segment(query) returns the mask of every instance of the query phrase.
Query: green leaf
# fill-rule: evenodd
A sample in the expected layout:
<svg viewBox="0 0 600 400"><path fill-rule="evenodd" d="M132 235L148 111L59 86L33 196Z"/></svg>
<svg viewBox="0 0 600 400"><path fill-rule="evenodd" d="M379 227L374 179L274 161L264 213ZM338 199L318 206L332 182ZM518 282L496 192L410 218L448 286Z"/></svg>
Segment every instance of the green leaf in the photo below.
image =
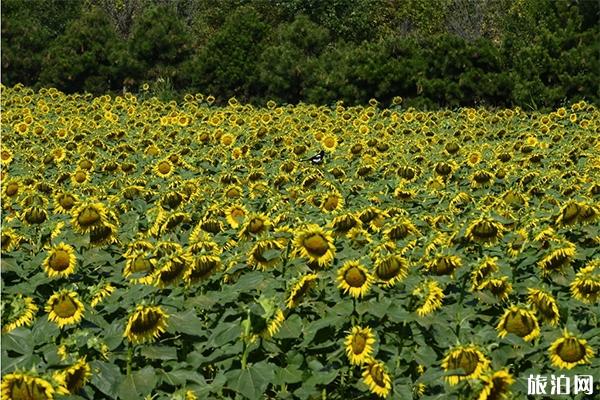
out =
<svg viewBox="0 0 600 400"><path fill-rule="evenodd" d="M183 312L171 314L168 323L168 330L171 331L183 333L190 335L197 336L201 336L206 329L201 320L197 316L195 310L187 310Z"/></svg>
<svg viewBox="0 0 600 400"><path fill-rule="evenodd" d="M174 347L160 346L147 346L142 348L141 355L145 357L150 359L169 360L177 360L177 351Z"/></svg>
<svg viewBox="0 0 600 400"><path fill-rule="evenodd" d="M233 389L244 396L249 399L258 399L265 391L268 385L274 378L273 366L265 362L261 362L244 369L230 371L226 373L228 385Z"/></svg>
<svg viewBox="0 0 600 400"><path fill-rule="evenodd" d="M133 372L131 375L126 376L119 386L118 393L120 398L125 399L138 399L150 393L155 387L158 381L154 368L150 366L146 366L146 367L138 371Z"/></svg>
<svg viewBox="0 0 600 400"><path fill-rule="evenodd" d="M92 369L92 377L90 381L92 385L110 398L117 398L117 388L121 382L123 377L120 372L119 368L116 365L100 361L91 361L90 365Z"/></svg>
<svg viewBox="0 0 600 400"><path fill-rule="evenodd" d="M34 341L34 337L31 331L27 328L20 327L15 329L10 332L1 335L2 346L3 350L10 351L23 355L30 355L33 353Z"/></svg>
<svg viewBox="0 0 600 400"><path fill-rule="evenodd" d="M275 374L275 378L273 382L276 385L281 385L285 383L289 383L288 384L301 382L303 378L302 379L303 372L297 366L293 365L289 365L284 368L280 368L276 369Z"/></svg>

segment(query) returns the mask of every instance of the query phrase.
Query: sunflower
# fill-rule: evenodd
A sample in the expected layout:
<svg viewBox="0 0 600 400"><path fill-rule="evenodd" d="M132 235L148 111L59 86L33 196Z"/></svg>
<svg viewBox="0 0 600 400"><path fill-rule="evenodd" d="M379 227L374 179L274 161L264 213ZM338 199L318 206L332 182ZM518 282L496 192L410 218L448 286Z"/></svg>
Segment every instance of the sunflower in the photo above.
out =
<svg viewBox="0 0 600 400"><path fill-rule="evenodd" d="M511 333L520 337L526 341L530 341L539 336L540 332L538 321L534 313L528 309L513 305L508 308L500 319L500 320L496 328L499 332L499 336L502 338Z"/></svg>
<svg viewBox="0 0 600 400"><path fill-rule="evenodd" d="M467 228L465 235L466 238L472 241L488 244L496 242L498 239L502 238L504 229L501 224L494 220L486 217L481 217L470 224Z"/></svg>
<svg viewBox="0 0 600 400"><path fill-rule="evenodd" d="M71 212L72 218L71 223L75 230L80 233L87 233L97 228L104 227L108 220L108 211L102 202L87 202L82 204L81 204Z"/></svg>
<svg viewBox="0 0 600 400"><path fill-rule="evenodd" d="M391 390L391 379L385 368L384 364L382 362L372 359L366 362L362 375L363 381L369 388L371 392L383 398L387 397Z"/></svg>
<svg viewBox="0 0 600 400"><path fill-rule="evenodd" d="M22 326L30 326L38 310L38 308L31 297L24 296L18 293L10 302L3 303L2 322L2 331L4 334Z"/></svg>
<svg viewBox="0 0 600 400"><path fill-rule="evenodd" d="M147 250L137 250L133 249L125 255L126 262L123 272L123 277L130 279L133 283L146 284L151 284L156 279L156 259L152 253Z"/></svg>
<svg viewBox="0 0 600 400"><path fill-rule="evenodd" d="M563 273L564 269L568 266L575 255L576 251L576 247L573 243L563 240L560 243L552 245L551 251L542 259L538 262L538 266L541 270L542 276L547 276L556 273Z"/></svg>
<svg viewBox="0 0 600 400"><path fill-rule="evenodd" d="M557 302L551 294L539 289L528 288L528 300L533 309L536 310L543 320L554 326L558 325L560 318Z"/></svg>
<svg viewBox="0 0 600 400"><path fill-rule="evenodd" d="M294 239L295 251L303 257L308 258L310 262L316 262L319 266L324 267L333 263L335 252L335 248L331 234L327 232L320 226L313 224L307 226L296 234Z"/></svg>
<svg viewBox="0 0 600 400"><path fill-rule="evenodd" d="M4 146L3 147L0 151L0 161L2 165L10 165L13 159L13 152L9 149Z"/></svg>
<svg viewBox="0 0 600 400"><path fill-rule="evenodd" d="M272 223L267 215L261 213L259 214L255 214L249 215L246 219L244 223L241 227L239 233L238 232L239 237L247 239L260 235L269 231L272 225Z"/></svg>
<svg viewBox="0 0 600 400"><path fill-rule="evenodd" d="M126 328L123 336L127 338L132 343L136 344L148 342L152 342L158 338L162 333L166 331L167 323L169 317L160 306L152 306L138 305L135 310L129 316Z"/></svg>
<svg viewBox="0 0 600 400"><path fill-rule="evenodd" d="M333 192L323 196L321 201L321 205L320 207L323 212L327 213L331 212L338 211L344 207L345 202L343 197L337 192Z"/></svg>
<svg viewBox="0 0 600 400"><path fill-rule="evenodd" d="M223 145L225 147L231 147L235 144L236 140L236 137L233 135L229 133L224 133L226 134L221 135L220 140L221 145Z"/></svg>
<svg viewBox="0 0 600 400"><path fill-rule="evenodd" d="M374 264L374 274L383 287L390 287L408 276L409 264L407 260L399 255L395 254L388 254L390 255L377 257Z"/></svg>
<svg viewBox="0 0 600 400"><path fill-rule="evenodd" d="M58 394L57 391L50 382L42 378L30 375L26 373L15 372L3 376L1 387L2 398L7 399L13 399L18 400L22 399L33 400L53 400L55 394ZM62 391L58 390L58 392L62 394Z"/></svg>
<svg viewBox="0 0 600 400"><path fill-rule="evenodd" d="M54 293L49 299L44 310L49 314L48 319L53 322L54 322L61 328L69 324L77 324L81 321L85 309L83 303L78 298L78 293L64 289Z"/></svg>
<svg viewBox="0 0 600 400"><path fill-rule="evenodd" d="M182 279L186 274L186 272L191 264L192 260L190 255L184 252L178 252L167 256L159 261L162 265L156 270L156 280L153 282L157 287L164 288L168 286L173 285Z"/></svg>
<svg viewBox="0 0 600 400"><path fill-rule="evenodd" d="M479 163L482 159L482 156L480 152L474 151L475 152L471 152L467 157L467 158L466 162L469 167L473 167Z"/></svg>
<svg viewBox="0 0 600 400"><path fill-rule="evenodd" d="M283 246L279 240L267 238L257 239L254 245L248 253L248 265L262 270L266 270L276 265L281 259Z"/></svg>
<svg viewBox="0 0 600 400"><path fill-rule="evenodd" d="M86 362L85 357L80 359L73 365L54 374L55 379L62 384L63 387L71 394L76 394L88 381L91 376L91 366Z"/></svg>
<svg viewBox="0 0 600 400"><path fill-rule="evenodd" d="M580 339L574 335L565 330L562 336L552 343L549 349L551 364L558 368L565 369L571 369L578 365L588 364L594 355L594 351L587 343L586 339Z"/></svg>
<svg viewBox="0 0 600 400"><path fill-rule="evenodd" d="M359 326L354 326L347 336L344 343L346 348L346 353L351 365L360 365L371 360L373 353L373 346L376 340L372 330L370 327L362 328Z"/></svg>
<svg viewBox="0 0 600 400"><path fill-rule="evenodd" d="M442 362L442 368L448 373L445 378L450 385L455 385L464 380L472 379L476 379L480 377L490 365L490 360L486 358L484 354L475 345L472 344L464 346L457 346L449 350Z"/></svg>
<svg viewBox="0 0 600 400"><path fill-rule="evenodd" d="M456 270L462 265L462 261L460 257L455 255L436 255L426 266L427 271L432 273L438 276L449 275L453 275Z"/></svg>
<svg viewBox="0 0 600 400"><path fill-rule="evenodd" d="M600 260L596 259L591 261L583 268L579 270L570 285L570 290L572 297L582 302L589 304L593 304L600 300Z"/></svg>
<svg viewBox="0 0 600 400"><path fill-rule="evenodd" d="M58 213L69 214L73 208L77 203L78 199L76 195L68 193L59 193L54 196L54 210Z"/></svg>
<svg viewBox="0 0 600 400"><path fill-rule="evenodd" d="M106 284L98 287L94 290L90 304L92 308L93 308L107 297L111 295L116 289L116 288L109 283Z"/></svg>
<svg viewBox="0 0 600 400"><path fill-rule="evenodd" d="M478 400L505 400L511 398L511 393L508 388L514 383L514 379L507 369L486 373L480 377L483 387L479 395Z"/></svg>
<svg viewBox="0 0 600 400"><path fill-rule="evenodd" d="M75 272L76 264L76 260L75 251L73 247L62 242L52 248L51 248L48 255L43 262L43 267L48 276L52 278L57 277L67 277L71 275Z"/></svg>
<svg viewBox="0 0 600 400"><path fill-rule="evenodd" d="M172 162L167 158L158 162L153 169L156 175L162 178L167 178L171 176L174 172L174 166Z"/></svg>
<svg viewBox="0 0 600 400"><path fill-rule="evenodd" d="M346 214L341 214L334 217L330 224L333 230L333 234L337 236L344 235L352 229L362 227L362 221L353 213L344 213Z"/></svg>
<svg viewBox="0 0 600 400"><path fill-rule="evenodd" d="M90 176L89 171L85 170L77 169L71 176L71 181L74 186L82 185L90 180Z"/></svg>
<svg viewBox="0 0 600 400"><path fill-rule="evenodd" d="M250 341L254 342L258 336L264 339L268 339L275 335L279 330L285 320L285 315L281 309L277 309L273 314L273 315L264 320L264 327L259 331L257 335L252 335Z"/></svg>
<svg viewBox="0 0 600 400"><path fill-rule="evenodd" d="M501 276L499 277L490 277L483 280L475 289L479 291L488 290L496 297L500 300L507 300L509 296L513 289L512 284L507 276Z"/></svg>
<svg viewBox="0 0 600 400"><path fill-rule="evenodd" d="M212 274L220 269L222 265L220 257L217 255L201 255L194 257L191 267L187 269L184 276L184 280L190 284L193 284L208 279Z"/></svg>
<svg viewBox="0 0 600 400"><path fill-rule="evenodd" d="M516 258L522 251L527 241L528 237L527 231L523 230L517 230L519 231L509 234L511 238L507 237L508 241L506 251L510 258Z"/></svg>
<svg viewBox="0 0 600 400"><path fill-rule="evenodd" d="M442 307L442 303L445 296L443 290L436 281L432 280L423 282L416 287L412 292L412 294L418 301L418 306L415 311L421 317L425 316L433 312Z"/></svg>
<svg viewBox="0 0 600 400"><path fill-rule="evenodd" d="M395 241L404 239L410 235L418 235L419 231L409 218L402 216L396 216L391 222L386 230L384 230L384 235L390 240Z"/></svg>
<svg viewBox="0 0 600 400"><path fill-rule="evenodd" d="M320 141L321 144L323 149L327 152L333 153L336 149L338 145L338 140L336 136L334 135L325 135Z"/></svg>
<svg viewBox="0 0 600 400"><path fill-rule="evenodd" d="M472 284L471 289L476 290L483 280L491 276L491 274L498 271L497 258L493 257L485 256L481 261L471 272L471 282Z"/></svg>
<svg viewBox="0 0 600 400"><path fill-rule="evenodd" d="M367 269L357 261L348 261L339 269L337 275L338 287L343 290L345 294L349 292L352 297L357 298L364 297L369 291L374 279Z"/></svg>
<svg viewBox="0 0 600 400"><path fill-rule="evenodd" d="M303 299L306 294L316 283L318 277L317 274L307 274L303 276L293 285L287 300L286 303L286 308L291 309L297 307Z"/></svg>
<svg viewBox="0 0 600 400"><path fill-rule="evenodd" d="M240 205L232 205L225 209L226 220L232 228L236 229L244 220L248 214L248 212L244 206Z"/></svg>

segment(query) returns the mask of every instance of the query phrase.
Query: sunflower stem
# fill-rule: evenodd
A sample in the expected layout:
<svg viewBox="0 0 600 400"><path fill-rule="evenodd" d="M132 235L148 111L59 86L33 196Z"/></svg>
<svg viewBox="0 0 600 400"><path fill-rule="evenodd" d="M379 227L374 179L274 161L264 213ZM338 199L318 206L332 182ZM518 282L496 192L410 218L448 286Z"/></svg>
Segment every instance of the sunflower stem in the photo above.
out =
<svg viewBox="0 0 600 400"><path fill-rule="evenodd" d="M127 376L130 376L132 372L132 368L133 350L133 345L131 344L129 344L128 349L127 364L126 368Z"/></svg>

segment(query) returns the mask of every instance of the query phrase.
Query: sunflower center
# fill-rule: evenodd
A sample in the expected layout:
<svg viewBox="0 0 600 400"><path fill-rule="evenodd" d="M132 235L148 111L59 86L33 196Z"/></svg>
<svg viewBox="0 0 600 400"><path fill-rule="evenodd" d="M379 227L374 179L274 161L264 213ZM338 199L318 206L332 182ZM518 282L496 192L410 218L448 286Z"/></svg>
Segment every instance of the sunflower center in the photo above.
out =
<svg viewBox="0 0 600 400"><path fill-rule="evenodd" d="M583 359L585 355L585 349L583 345L575 338L566 338L557 348L557 354L563 361L572 363L577 362Z"/></svg>
<svg viewBox="0 0 600 400"><path fill-rule="evenodd" d="M73 196L69 195L64 195L60 198L59 203L64 209L68 210L72 208L75 202L75 200Z"/></svg>
<svg viewBox="0 0 600 400"><path fill-rule="evenodd" d="M450 369L462 369L465 376L473 373L478 365L479 357L472 351L465 350L456 355L450 359L449 365Z"/></svg>
<svg viewBox="0 0 600 400"><path fill-rule="evenodd" d="M367 278L365 274L360 268L356 267L352 267L344 274L344 279L347 284L352 287L358 288L362 287L367 280Z"/></svg>
<svg viewBox="0 0 600 400"><path fill-rule="evenodd" d="M101 219L100 213L96 210L90 207L86 207L78 216L77 220L80 225L84 227L92 226Z"/></svg>
<svg viewBox="0 0 600 400"><path fill-rule="evenodd" d="M152 267L152 265L150 261L143 256L140 256L136 257L132 264L132 272L136 273L137 272L142 272L149 271Z"/></svg>
<svg viewBox="0 0 600 400"><path fill-rule="evenodd" d="M389 280L397 276L402 266L399 260L395 257L389 257L389 258L381 262L376 269L377 275L380 279L385 280Z"/></svg>
<svg viewBox="0 0 600 400"><path fill-rule="evenodd" d="M49 264L51 268L57 271L62 271L68 268L70 264L70 255L68 251L62 250L56 250L52 255L50 259Z"/></svg>
<svg viewBox="0 0 600 400"><path fill-rule="evenodd" d="M7 185L6 189L6 193L10 198L18 193L19 185L16 183L11 183Z"/></svg>
<svg viewBox="0 0 600 400"><path fill-rule="evenodd" d="M385 387L385 378L384 371L382 367L378 365L372 365L369 369L369 373L374 382L380 387Z"/></svg>
<svg viewBox="0 0 600 400"><path fill-rule="evenodd" d="M303 240L303 244L306 250L313 255L322 256L327 253L329 247L327 242L323 236L319 234L312 234Z"/></svg>
<svg viewBox="0 0 600 400"><path fill-rule="evenodd" d="M564 210L562 214L563 218L564 223L569 223L571 222L578 216L580 209L579 205L575 203L572 203L567 206Z"/></svg>
<svg viewBox="0 0 600 400"><path fill-rule="evenodd" d="M74 301L68 296L65 295L60 298L59 302L54 305L52 309L60 318L69 318L75 315L78 309L78 308Z"/></svg>
<svg viewBox="0 0 600 400"><path fill-rule="evenodd" d="M337 207L339 203L339 199L335 196L329 196L325 201L322 207L328 211L331 211L337 208Z"/></svg>
<svg viewBox="0 0 600 400"><path fill-rule="evenodd" d="M161 315L149 309L148 311L136 317L131 326L132 333L138 335L142 335L148 332L156 329L161 319Z"/></svg>
<svg viewBox="0 0 600 400"><path fill-rule="evenodd" d="M451 258L447 257L443 257L439 259L435 262L435 266L434 271L437 275L448 275L453 273L454 271L458 266Z"/></svg>
<svg viewBox="0 0 600 400"><path fill-rule="evenodd" d="M256 218L249 222L248 229L250 233L256 234L260 232L263 228L264 226L264 222L260 219Z"/></svg>
<svg viewBox="0 0 600 400"><path fill-rule="evenodd" d="M240 209L235 209L231 211L231 215L233 218L237 218L242 217L245 215L244 211Z"/></svg>
<svg viewBox="0 0 600 400"><path fill-rule="evenodd" d="M86 175L84 172L80 171L78 171L75 175L75 177L74 178L77 183L83 183L86 179Z"/></svg>
<svg viewBox="0 0 600 400"><path fill-rule="evenodd" d="M171 166L168 162L164 161L163 161L159 163L157 168L160 173L165 175L169 173L171 170Z"/></svg>
<svg viewBox="0 0 600 400"><path fill-rule="evenodd" d="M1 154L1 159L5 161L11 158L11 154L10 153L6 151L2 151Z"/></svg>
<svg viewBox="0 0 600 400"><path fill-rule="evenodd" d="M76 370L72 372L67 374L66 379L66 385L67 389L70 393L74 393L84 385L85 381L85 370L81 367L76 369Z"/></svg>
<svg viewBox="0 0 600 400"><path fill-rule="evenodd" d="M203 279L207 277L218 267L218 263L213 260L200 260L195 263L194 268L189 276L192 281Z"/></svg>
<svg viewBox="0 0 600 400"><path fill-rule="evenodd" d="M231 188L226 192L226 196L230 198L239 197L240 195L240 194L239 190L235 188Z"/></svg>
<svg viewBox="0 0 600 400"><path fill-rule="evenodd" d="M482 221L474 226L473 230L473 234L478 237L484 239L493 238L497 236L498 230L492 223L486 221Z"/></svg>
<svg viewBox="0 0 600 400"><path fill-rule="evenodd" d="M359 333L353 336L351 345L353 353L357 355L362 353L365 349L367 341L367 339L363 334Z"/></svg>
<svg viewBox="0 0 600 400"><path fill-rule="evenodd" d="M514 311L509 314L506 321L505 326L506 331L514 334L521 337L524 337L530 334L534 329L534 325L532 320L527 315L522 313L518 311Z"/></svg>

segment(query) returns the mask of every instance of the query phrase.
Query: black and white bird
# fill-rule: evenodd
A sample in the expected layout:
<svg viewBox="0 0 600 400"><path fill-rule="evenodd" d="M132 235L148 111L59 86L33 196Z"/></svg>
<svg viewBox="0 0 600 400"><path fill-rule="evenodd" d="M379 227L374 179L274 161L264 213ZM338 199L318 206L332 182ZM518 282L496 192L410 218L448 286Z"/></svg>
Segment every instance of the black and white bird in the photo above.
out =
<svg viewBox="0 0 600 400"><path fill-rule="evenodd" d="M310 161L314 164L317 165L322 163L324 159L325 152L322 149L319 153L309 158L302 160L303 161Z"/></svg>

